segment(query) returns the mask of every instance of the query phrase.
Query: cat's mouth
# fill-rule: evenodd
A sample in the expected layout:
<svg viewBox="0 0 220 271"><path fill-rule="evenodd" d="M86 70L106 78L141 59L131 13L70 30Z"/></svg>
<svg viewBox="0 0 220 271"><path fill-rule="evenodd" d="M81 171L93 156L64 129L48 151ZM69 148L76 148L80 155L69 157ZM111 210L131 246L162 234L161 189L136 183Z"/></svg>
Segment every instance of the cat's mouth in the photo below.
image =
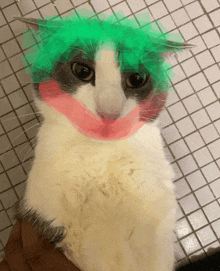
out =
<svg viewBox="0 0 220 271"><path fill-rule="evenodd" d="M165 99L166 93L156 95L152 92L151 96L147 99L142 102L138 105L124 117L120 119L115 120L109 119L102 119L99 115L92 112L80 101L72 97L67 93L61 89L56 81L51 81L49 82L44 82L40 83L39 87L39 91L42 98L47 104L50 108L51 107L67 117L73 126L81 133L86 136L96 140L108 141L115 140L121 140L129 137L139 130L144 124L159 113L163 108L165 103ZM146 110L147 114L145 117L145 121L140 121L140 110Z"/></svg>

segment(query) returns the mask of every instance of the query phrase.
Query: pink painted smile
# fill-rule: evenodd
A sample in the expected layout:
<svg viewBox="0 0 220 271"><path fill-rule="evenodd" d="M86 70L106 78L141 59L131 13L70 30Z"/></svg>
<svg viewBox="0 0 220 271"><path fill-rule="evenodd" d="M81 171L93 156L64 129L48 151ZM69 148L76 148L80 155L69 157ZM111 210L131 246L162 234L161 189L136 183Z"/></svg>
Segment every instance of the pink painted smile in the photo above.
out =
<svg viewBox="0 0 220 271"><path fill-rule="evenodd" d="M141 128L146 122L155 116L163 109L166 99L167 93L163 93L158 95L154 95L153 91L148 99L143 101L124 117L120 119L116 120L108 119L103 119L98 115L92 112L81 102L72 97L67 93L60 88L57 82L53 81L48 82L42 82L39 87L39 91L42 98L48 105L67 117L72 124L78 131L84 135L93 139L105 141L118 140L127 138L134 134L137 130ZM139 121L139 115L141 108L147 110L147 116L145 116L145 122Z"/></svg>

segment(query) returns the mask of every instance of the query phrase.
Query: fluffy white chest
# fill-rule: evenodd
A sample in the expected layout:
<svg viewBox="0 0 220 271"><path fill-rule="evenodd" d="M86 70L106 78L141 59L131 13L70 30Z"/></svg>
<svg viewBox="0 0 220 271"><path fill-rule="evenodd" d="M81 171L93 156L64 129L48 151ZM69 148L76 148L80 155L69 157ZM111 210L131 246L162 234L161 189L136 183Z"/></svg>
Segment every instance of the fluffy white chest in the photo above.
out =
<svg viewBox="0 0 220 271"><path fill-rule="evenodd" d="M58 136L54 127L54 134L46 125L41 127L38 145L36 149L36 158L29 176L25 198L29 206L32 207L46 219L50 220L55 219L52 226L64 226L67 234L61 246L67 247L66 256L84 270L154 270L150 266L156 264L157 269L161 261L157 259L159 248L157 244L157 239L164 235L168 227L170 236L165 238L162 246L167 246L172 243L172 232L174 221L175 198L172 189L172 171L163 154L159 130L155 127L147 126L128 140L103 144L79 137L77 143L70 140L71 136L64 133ZM50 141L41 140L46 137L49 130L50 130ZM160 225L164 223L166 221L161 233ZM148 137L142 137L143 133L148 133ZM148 140L145 145L144 140Z"/></svg>

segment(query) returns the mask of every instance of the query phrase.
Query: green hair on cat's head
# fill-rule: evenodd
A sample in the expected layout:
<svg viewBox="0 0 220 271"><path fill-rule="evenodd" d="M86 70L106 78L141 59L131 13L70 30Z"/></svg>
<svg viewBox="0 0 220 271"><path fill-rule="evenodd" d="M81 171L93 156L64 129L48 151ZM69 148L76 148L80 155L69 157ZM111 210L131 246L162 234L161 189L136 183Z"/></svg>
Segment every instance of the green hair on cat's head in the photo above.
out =
<svg viewBox="0 0 220 271"><path fill-rule="evenodd" d="M137 15L137 19L146 25L143 29L138 26L136 20L126 18L122 12L116 13L117 17L120 21L112 14L103 20L96 18L90 18L95 14L87 10L80 10L67 17L52 16L37 20L38 24L38 30L27 30L24 34L24 49L30 50L23 58L24 65L26 66L26 73L31 73L31 79L32 83L38 83L45 79L47 80L54 71L58 62L64 63L72 59L79 51L79 49L83 51L82 58L100 59L101 55L94 54L98 47L103 46L111 50L113 43L119 53L118 54L121 72L136 72L144 77L150 73L153 87L155 94L159 94L170 90L170 79L175 75L171 70L171 66L161 55L161 53L180 51L184 48L181 35L169 33L163 34L154 28L150 22L150 18L148 13ZM160 27L166 32L163 26L157 21ZM27 65L31 63L31 68Z"/></svg>

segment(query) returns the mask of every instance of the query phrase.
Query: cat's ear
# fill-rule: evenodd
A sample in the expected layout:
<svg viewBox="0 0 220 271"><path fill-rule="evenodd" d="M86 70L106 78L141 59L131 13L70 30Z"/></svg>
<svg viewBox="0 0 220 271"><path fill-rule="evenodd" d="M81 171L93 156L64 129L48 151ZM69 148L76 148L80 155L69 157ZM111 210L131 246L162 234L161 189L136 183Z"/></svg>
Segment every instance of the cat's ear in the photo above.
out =
<svg viewBox="0 0 220 271"><path fill-rule="evenodd" d="M39 30L39 24L44 23L47 21L44 19L27 18L19 17L14 17L14 19L18 20L24 23L32 30Z"/></svg>
<svg viewBox="0 0 220 271"><path fill-rule="evenodd" d="M173 41L168 41L167 44L166 52L162 53L160 53L161 56L165 59L166 59L175 55L178 53L184 52L189 50L195 47L196 47L196 45L185 43L186 42L182 43Z"/></svg>

